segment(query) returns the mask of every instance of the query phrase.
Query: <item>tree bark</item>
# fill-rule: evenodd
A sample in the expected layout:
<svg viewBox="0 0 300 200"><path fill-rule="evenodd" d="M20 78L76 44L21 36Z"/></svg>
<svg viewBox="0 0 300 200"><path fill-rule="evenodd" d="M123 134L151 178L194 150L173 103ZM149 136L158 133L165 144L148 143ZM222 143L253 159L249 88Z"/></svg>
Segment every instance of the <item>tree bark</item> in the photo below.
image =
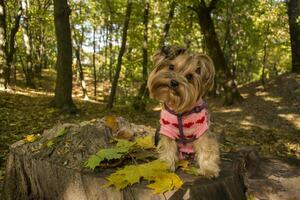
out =
<svg viewBox="0 0 300 200"><path fill-rule="evenodd" d="M127 36L127 33L130 19L132 3L132 0L128 0L127 3L126 13L124 21L123 31L122 38L122 42L118 57L118 61L117 63L115 75L113 81L111 90L107 106L107 108L111 109L113 106L114 101L119 77L121 69L122 62L122 58L125 52Z"/></svg>
<svg viewBox="0 0 300 200"><path fill-rule="evenodd" d="M53 105L61 109L70 113L75 113L76 109L75 105L72 99L72 50L71 33L69 20L69 16L71 11L68 5L67 0L54 0L54 20L55 30L57 42L57 77L56 82L55 95Z"/></svg>
<svg viewBox="0 0 300 200"><path fill-rule="evenodd" d="M265 88L266 75L267 59L267 44L265 41L263 48L263 58L262 69L261 80L263 88Z"/></svg>
<svg viewBox="0 0 300 200"><path fill-rule="evenodd" d="M5 46L5 49L2 49L4 54L4 58L6 58L5 63L6 64L2 65L2 71L0 66L0 86L4 87L4 89L8 89L7 88L10 83L11 66L12 64L15 52L15 37L19 29L20 25L20 21L22 13L22 6L20 5L17 13L14 20L14 24L10 30L9 34L7 34L6 20L6 16L5 1L1 0L1 5L0 5L3 9L3 13L2 13L0 18L1 22L0 29L4 30L1 34L4 40L1 42L4 42L1 48ZM9 38L7 38L8 36L9 35Z"/></svg>
<svg viewBox="0 0 300 200"><path fill-rule="evenodd" d="M215 29L213 21L211 17L211 13L217 4L218 0L212 0L208 7L204 0L200 0L199 3L192 8L198 15L198 22L201 28L201 31L204 37L204 40L207 47L208 54L211 56L215 66L217 74L217 77L220 83L224 90L223 97L224 95L224 104L230 105L237 101L241 101L242 98L237 88L237 86L227 65L224 54L221 49Z"/></svg>
<svg viewBox="0 0 300 200"><path fill-rule="evenodd" d="M29 1L25 0L22 0L21 3L23 11L23 22L21 25L23 32L23 40L25 48L26 56L26 63L24 73L26 81L26 86L31 88L35 88L34 80L33 61L33 57L32 52L33 54L32 41L32 36L29 29L29 16L28 12L29 8L29 4L28 6Z"/></svg>
<svg viewBox="0 0 300 200"><path fill-rule="evenodd" d="M300 74L300 24L299 20L300 16L300 1L298 0L289 0L287 1L288 9L289 22L290 38L291 43L292 59L292 72Z"/></svg>
<svg viewBox="0 0 300 200"><path fill-rule="evenodd" d="M251 153L242 153L222 154L220 176L217 178L209 179L184 173L180 170L176 172L180 177L184 183L180 189L167 192L163 195L154 194L153 190L146 187L148 183L145 181L128 187L120 191L112 187L100 187L107 183L106 177L115 170L98 167L93 171L84 167L83 163L92 155L99 151L99 149L107 148L111 146L109 136L116 133L105 126L104 119L99 119L91 123L73 124L66 124L58 125L44 132L39 139L31 143L22 141L17 142L11 146L6 167L6 174L4 184L4 196L6 200L25 200L38 199L53 200L57 199L72 200L102 199L105 200L139 199L148 200L178 200L187 199L194 200L198 199L213 200L217 199L228 200L246 200L245 191L246 174L250 171L254 174L257 167L256 158L252 159ZM132 136L151 135L154 131L142 125L131 124L125 119L118 118L116 120L118 129L136 130ZM149 155L156 154L150 150L144 152ZM50 146L44 145L54 140L54 145ZM65 133L57 137L56 135L63 130Z"/></svg>
<svg viewBox="0 0 300 200"><path fill-rule="evenodd" d="M4 83L5 82L4 77L4 69L6 66L7 49L6 36L6 9L5 5L4 0L0 0L0 89L6 89L6 87Z"/></svg>
<svg viewBox="0 0 300 200"><path fill-rule="evenodd" d="M143 35L142 57L143 58L142 63L142 83L138 91L138 93L136 97L134 99L132 104L134 109L144 111L146 106L145 99L146 98L148 97L147 82L148 76L148 33L149 9L150 5L149 4L149 0L145 0L144 14L143 21L144 26Z"/></svg>
<svg viewBox="0 0 300 200"><path fill-rule="evenodd" d="M111 83L113 80L113 68L114 60L113 43L113 27L111 17L112 14L110 13L109 25L108 29L109 43L109 50L110 54L109 63L109 79Z"/></svg>
<svg viewBox="0 0 300 200"><path fill-rule="evenodd" d="M83 94L83 98L84 100L88 100L89 98L87 94L86 83L84 78L84 74L81 59L81 53L83 41L84 35L84 28L82 24L81 28L80 33L77 38L75 34L74 33L74 38L76 45L75 49L76 63L79 76L80 85L82 89ZM80 9L80 14L81 12L81 7ZM74 29L75 31L75 28Z"/></svg>
<svg viewBox="0 0 300 200"><path fill-rule="evenodd" d="M160 48L164 46L166 41L167 36L168 36L171 23L172 20L174 16L176 4L175 0L174 2L173 0L170 4L170 8L167 20L163 30L162 37L159 43L159 46Z"/></svg>
<svg viewBox="0 0 300 200"><path fill-rule="evenodd" d="M93 55L92 60L93 68L94 84L94 94L95 98L97 94L97 77L96 62L95 63L96 59L96 28L97 27L93 26Z"/></svg>

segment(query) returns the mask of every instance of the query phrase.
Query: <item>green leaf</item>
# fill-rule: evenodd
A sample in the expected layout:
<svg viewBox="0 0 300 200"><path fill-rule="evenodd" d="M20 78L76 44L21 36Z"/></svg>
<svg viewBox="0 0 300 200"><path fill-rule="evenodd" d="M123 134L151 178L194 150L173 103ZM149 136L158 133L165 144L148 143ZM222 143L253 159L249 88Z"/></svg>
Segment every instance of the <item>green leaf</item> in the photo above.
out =
<svg viewBox="0 0 300 200"><path fill-rule="evenodd" d="M135 144L136 143L125 140L117 140L118 142L116 146L116 147L104 149L100 149L96 154L97 155L93 155L85 162L85 166L90 168L93 169L97 166L103 161L106 160L108 161L114 159L119 159L123 156L130 152L130 151Z"/></svg>
<svg viewBox="0 0 300 200"><path fill-rule="evenodd" d="M99 165L101 158L96 155L92 155L85 163L85 166L89 168L93 169L97 166Z"/></svg>
<svg viewBox="0 0 300 200"><path fill-rule="evenodd" d="M50 147L54 145L54 141L53 140L49 140L46 144L47 147Z"/></svg>
<svg viewBox="0 0 300 200"><path fill-rule="evenodd" d="M63 128L61 129L57 132L57 133L55 137L59 137L63 136L66 132L66 130L67 129Z"/></svg>

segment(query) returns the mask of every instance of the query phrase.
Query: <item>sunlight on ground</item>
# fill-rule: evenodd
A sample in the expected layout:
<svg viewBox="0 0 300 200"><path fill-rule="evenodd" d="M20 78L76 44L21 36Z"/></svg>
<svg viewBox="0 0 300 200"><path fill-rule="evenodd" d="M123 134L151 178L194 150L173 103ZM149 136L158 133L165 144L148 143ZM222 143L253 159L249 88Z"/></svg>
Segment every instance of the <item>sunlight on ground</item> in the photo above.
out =
<svg viewBox="0 0 300 200"><path fill-rule="evenodd" d="M241 96L245 99L249 97L249 94L247 93L241 93Z"/></svg>
<svg viewBox="0 0 300 200"><path fill-rule="evenodd" d="M263 99L264 100L268 102L279 103L283 100L282 99L281 97L274 97L268 96L264 96Z"/></svg>
<svg viewBox="0 0 300 200"><path fill-rule="evenodd" d="M287 114L279 114L278 116L288 121L293 124L296 128L300 130L300 115L298 114L294 114L291 113Z"/></svg>
<svg viewBox="0 0 300 200"><path fill-rule="evenodd" d="M215 112L220 113L225 113L238 112L242 112L242 109L238 108L225 108L223 109Z"/></svg>
<svg viewBox="0 0 300 200"><path fill-rule="evenodd" d="M293 143L287 142L289 143L284 144L288 151L291 155L295 154L299 159L300 155L300 144L298 143Z"/></svg>
<svg viewBox="0 0 300 200"><path fill-rule="evenodd" d="M257 96L270 96L270 94L268 92L264 91L256 91L255 94Z"/></svg>

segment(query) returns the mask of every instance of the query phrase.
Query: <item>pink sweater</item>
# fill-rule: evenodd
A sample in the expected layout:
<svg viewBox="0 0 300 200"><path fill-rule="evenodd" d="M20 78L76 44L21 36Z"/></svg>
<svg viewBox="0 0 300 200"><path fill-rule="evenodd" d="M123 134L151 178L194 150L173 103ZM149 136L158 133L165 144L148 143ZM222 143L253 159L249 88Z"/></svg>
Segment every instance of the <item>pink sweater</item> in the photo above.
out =
<svg viewBox="0 0 300 200"><path fill-rule="evenodd" d="M198 138L207 131L209 127L208 122L208 115L207 110L208 109L204 108L199 112L192 112L191 114L185 115L182 116L182 126L184 135L186 139L187 139L194 138L192 137ZM173 113L172 113L166 109L161 110L160 121L160 134L167 136L172 139L176 140L180 138L180 133L178 123L178 117ZM180 154L185 153L194 153L193 147L193 143L191 142L185 144L183 143L177 142Z"/></svg>

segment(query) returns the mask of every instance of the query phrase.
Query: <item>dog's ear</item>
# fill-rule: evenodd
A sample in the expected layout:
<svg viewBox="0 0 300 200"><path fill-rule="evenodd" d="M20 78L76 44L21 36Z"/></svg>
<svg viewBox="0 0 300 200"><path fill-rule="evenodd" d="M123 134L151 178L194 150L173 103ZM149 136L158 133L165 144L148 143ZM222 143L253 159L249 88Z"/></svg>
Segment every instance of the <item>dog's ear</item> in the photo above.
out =
<svg viewBox="0 0 300 200"><path fill-rule="evenodd" d="M214 83L215 70L214 65L212 59L208 56L204 54L198 54L198 65L197 74L198 72L202 79L202 82L206 91L210 90L213 87Z"/></svg>

